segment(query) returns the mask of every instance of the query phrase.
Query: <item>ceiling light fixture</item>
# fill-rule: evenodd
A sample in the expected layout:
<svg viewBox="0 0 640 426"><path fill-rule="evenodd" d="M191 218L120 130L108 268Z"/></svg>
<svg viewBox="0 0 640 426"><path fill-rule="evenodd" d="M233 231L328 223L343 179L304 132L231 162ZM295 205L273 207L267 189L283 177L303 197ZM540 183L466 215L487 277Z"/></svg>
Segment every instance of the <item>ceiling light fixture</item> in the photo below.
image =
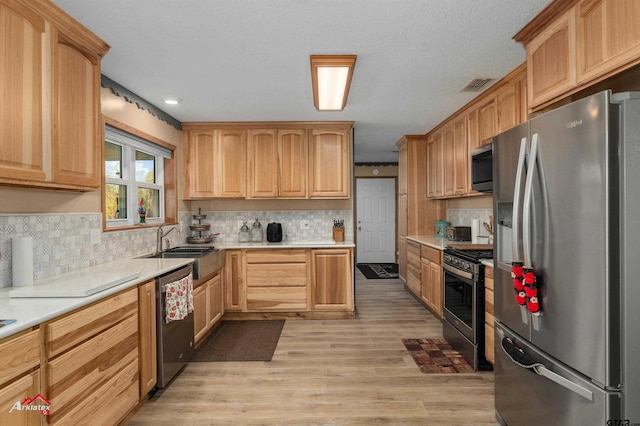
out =
<svg viewBox="0 0 640 426"><path fill-rule="evenodd" d="M319 110L343 110L346 105L349 90L357 56L355 55L311 55L310 59L311 65L312 83L314 102L314 106Z"/></svg>
<svg viewBox="0 0 640 426"><path fill-rule="evenodd" d="M181 103L182 100L180 98L172 97L163 97L162 100L165 104L172 105L176 105L180 103Z"/></svg>

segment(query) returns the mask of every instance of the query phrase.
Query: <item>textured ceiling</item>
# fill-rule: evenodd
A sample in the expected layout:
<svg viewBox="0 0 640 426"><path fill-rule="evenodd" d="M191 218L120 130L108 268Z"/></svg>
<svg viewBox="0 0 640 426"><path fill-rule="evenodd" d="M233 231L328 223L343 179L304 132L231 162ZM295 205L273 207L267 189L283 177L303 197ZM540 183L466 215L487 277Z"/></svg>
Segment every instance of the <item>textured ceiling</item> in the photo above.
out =
<svg viewBox="0 0 640 426"><path fill-rule="evenodd" d="M403 134L424 134L478 94L459 93L459 89L475 77L501 78L525 60L524 48L511 38L548 4L549 0L167 0L52 0L113 47L101 62L103 74L181 121L316 121L339 120L355 121L355 162L396 162L395 143ZM313 106L309 60L310 54L354 54L358 56L347 106L342 112L319 112ZM166 96L180 97L184 101L177 106L163 105L160 99Z"/></svg>

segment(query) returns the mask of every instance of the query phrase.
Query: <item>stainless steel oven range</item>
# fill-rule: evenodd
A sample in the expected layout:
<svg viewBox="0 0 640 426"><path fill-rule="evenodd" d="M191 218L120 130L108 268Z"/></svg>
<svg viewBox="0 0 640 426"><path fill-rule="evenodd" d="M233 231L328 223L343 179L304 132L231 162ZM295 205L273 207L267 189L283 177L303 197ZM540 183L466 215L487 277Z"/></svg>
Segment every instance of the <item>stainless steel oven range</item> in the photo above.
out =
<svg viewBox="0 0 640 426"><path fill-rule="evenodd" d="M448 248L444 250L443 265L444 298L443 323L443 336L467 361L476 370L492 370L491 364L484 357L484 313L485 309L484 296L484 267L481 263L481 259L489 259L493 257L493 250L461 250Z"/></svg>

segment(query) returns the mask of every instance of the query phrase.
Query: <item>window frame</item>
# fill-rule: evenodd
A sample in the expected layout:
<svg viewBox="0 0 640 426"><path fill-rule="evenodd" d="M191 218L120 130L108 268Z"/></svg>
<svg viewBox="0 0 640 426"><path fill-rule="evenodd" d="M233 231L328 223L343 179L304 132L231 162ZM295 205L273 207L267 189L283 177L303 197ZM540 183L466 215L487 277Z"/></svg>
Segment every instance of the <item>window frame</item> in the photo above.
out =
<svg viewBox="0 0 640 426"><path fill-rule="evenodd" d="M106 156L103 154L102 169L102 197L103 231L118 230L143 226L155 226L167 223L177 224L177 211L171 211L171 207L177 208L177 201L175 191L167 191L167 184L175 188L175 153L176 147L157 138L113 120L104 117L104 125L103 151L104 153L108 142L122 147L120 178L106 177ZM108 219L106 213L106 188L108 184L126 185L127 203L127 218L121 219ZM138 188L147 188L159 191L159 217L146 217L145 223L140 223L138 213ZM155 158L155 183L137 181L135 175L136 150L151 155ZM121 136L115 139L107 135L111 132ZM128 138L134 141L131 145L126 142ZM158 148L156 152L152 152L154 147ZM168 212L167 205L171 206Z"/></svg>

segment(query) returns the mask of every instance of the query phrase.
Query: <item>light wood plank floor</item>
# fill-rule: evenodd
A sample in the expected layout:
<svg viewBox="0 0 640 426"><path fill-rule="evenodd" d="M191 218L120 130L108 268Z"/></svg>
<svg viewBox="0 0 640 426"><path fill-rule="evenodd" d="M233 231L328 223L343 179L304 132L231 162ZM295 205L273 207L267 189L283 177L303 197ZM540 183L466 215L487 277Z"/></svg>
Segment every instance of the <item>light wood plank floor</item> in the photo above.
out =
<svg viewBox="0 0 640 426"><path fill-rule="evenodd" d="M441 323L408 294L399 280L367 280L356 269L356 294L357 318L350 320L287 320L272 362L191 363L162 394L158 393L130 419L128 425L223 425L227 424L348 425L391 424L442 425L495 425L493 372L466 374L422 374L402 344L401 338L442 337Z"/></svg>

